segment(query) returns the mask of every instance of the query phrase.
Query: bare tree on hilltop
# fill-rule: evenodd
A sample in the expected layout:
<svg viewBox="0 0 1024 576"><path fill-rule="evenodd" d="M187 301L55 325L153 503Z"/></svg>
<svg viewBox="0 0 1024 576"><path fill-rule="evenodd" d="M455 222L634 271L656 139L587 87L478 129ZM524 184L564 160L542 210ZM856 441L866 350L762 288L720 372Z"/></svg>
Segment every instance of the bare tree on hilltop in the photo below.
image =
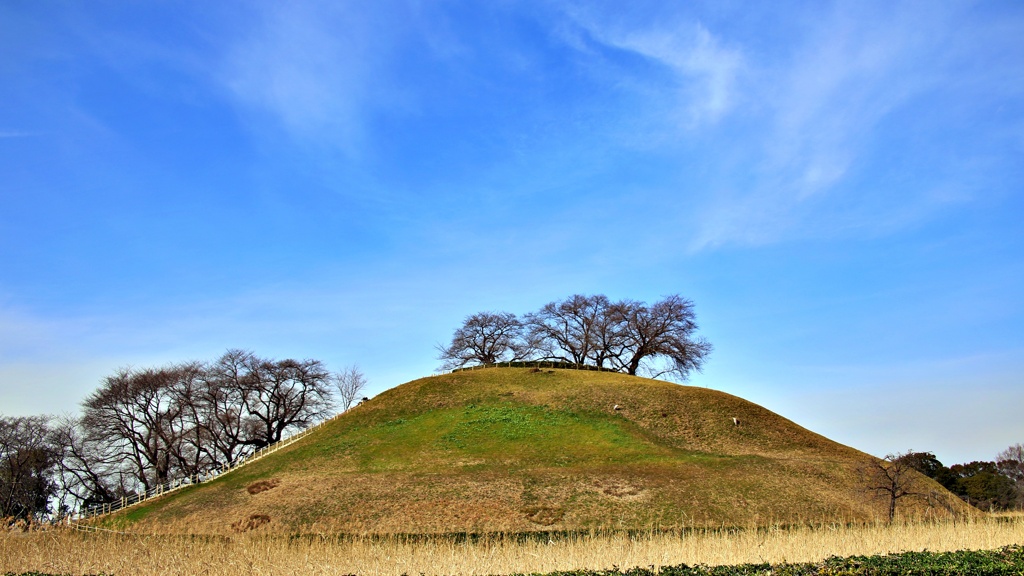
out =
<svg viewBox="0 0 1024 576"><path fill-rule="evenodd" d="M652 377L671 374L684 381L692 371L701 371L707 356L712 352L712 345L706 339L695 337L697 326L693 302L673 294L650 306L643 303L625 302L619 305L625 317L622 323L625 345L613 358L624 371L633 375L646 366ZM648 363L661 357L667 359L669 366L659 369Z"/></svg>
<svg viewBox="0 0 1024 576"><path fill-rule="evenodd" d="M577 364L584 364L595 358L606 359L599 348L598 335L599 327L611 318L610 310L611 305L607 297L602 295L594 296L575 295L563 301L548 303L538 311L527 315L525 321L531 336L541 344L543 359L555 359Z"/></svg>
<svg viewBox="0 0 1024 576"><path fill-rule="evenodd" d="M502 312L482 312L467 317L462 326L454 332L450 346L445 347L438 344L439 358L445 361L440 369L448 370L472 364L489 364L522 360L530 357L534 348L526 336L523 324L514 314Z"/></svg>
<svg viewBox="0 0 1024 576"><path fill-rule="evenodd" d="M207 441L207 450L213 467L217 467L232 462L244 453L251 443L248 435L251 427L247 424L249 416L243 405L243 399L250 387L251 371L262 361L251 352L234 349L228 351L217 360L206 365L202 380L192 404L194 423L202 430Z"/></svg>
<svg viewBox="0 0 1024 576"><path fill-rule="evenodd" d="M692 371L700 371L712 348L709 342L695 335L697 328L693 303L677 295L670 296L652 305L628 300L613 303L604 295L574 295L564 300L551 302L520 320L510 313L482 313L470 316L454 334L451 345L438 348L445 363L440 369L451 369L473 364L484 364L520 360L553 360L620 371L633 375L642 374L657 377L668 375L684 381Z"/></svg>

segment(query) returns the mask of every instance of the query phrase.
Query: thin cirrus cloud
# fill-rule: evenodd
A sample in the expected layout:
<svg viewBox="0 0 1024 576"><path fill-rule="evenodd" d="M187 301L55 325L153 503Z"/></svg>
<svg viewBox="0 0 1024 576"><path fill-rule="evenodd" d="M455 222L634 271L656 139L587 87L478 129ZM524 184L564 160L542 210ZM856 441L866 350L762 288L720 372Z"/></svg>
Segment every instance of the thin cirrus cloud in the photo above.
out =
<svg viewBox="0 0 1024 576"><path fill-rule="evenodd" d="M616 70L612 76L626 74L636 86L632 114L648 120L631 124L651 127L653 139L661 143L673 139L681 143L680 162L707 170L708 180L695 182L692 169L666 198L685 196L687 238L681 240L693 253L725 246L760 246L789 240L847 235L885 235L917 225L949 207L971 201L979 182L971 167L973 150L941 149L951 125L970 122L963 105L975 94L1006 103L1019 91L1008 79L1019 73L1021 66L998 56L1013 44L1014 30L987 20L968 6L889 6L854 3L805 8L786 22L772 22L782 16L770 11L755 18L766 27L780 26L787 41L776 44L727 24L684 15L624 21L576 6L565 10L590 41L643 58L656 66ZM713 142L719 151L714 157L694 150L692 143ZM576 37L566 38L589 58L601 58ZM938 163L944 174L917 168ZM976 21L967 31L959 24L970 17ZM993 64L1004 72L992 74Z"/></svg>
<svg viewBox="0 0 1024 576"><path fill-rule="evenodd" d="M681 31L652 30L620 34L606 34L602 36L609 43L621 49L630 50L661 64L670 70L675 77L674 104L680 108L679 120L683 126L692 127L717 121L730 111L735 103L736 79L741 69L743 60L739 51L722 46L720 41L701 25L698 23L682 27Z"/></svg>
<svg viewBox="0 0 1024 576"><path fill-rule="evenodd" d="M719 190L706 205L690 247L692 252L724 245L762 245L790 239L848 234L884 234L911 226L952 204L968 200L972 177L957 173L941 182L934 181L934 174L913 174L913 165L918 158L937 153L927 145L907 150L894 137L898 123L915 114L911 107L957 110L958 105L946 100L933 81L954 66L956 56L943 47L959 34L955 9L935 7L928 12L894 9L882 19L876 12L843 6L828 14L793 52L774 62L751 62L751 82L741 83L755 93L738 97L749 103L760 95L765 102L756 115L743 119L759 127L763 138L736 142L744 165L734 171L747 177L739 184ZM852 181L877 181L884 169L902 171L910 182L881 183L859 189L856 196L850 196L846 186ZM938 129L947 118L915 120L921 134ZM966 66L958 72L967 78L986 74ZM888 150L889 160L870 156L876 150ZM887 162L891 166L872 166L873 162Z"/></svg>
<svg viewBox="0 0 1024 576"><path fill-rule="evenodd" d="M640 109L655 118L648 124L680 141L708 138L730 140L731 153L719 158L699 158L701 164L717 165L717 172L733 176L704 190L687 192L702 210L688 243L692 252L729 244L756 245L775 242L792 233L815 209L803 201L836 185L847 175L858 140L885 113L885 107L873 108L871 87L881 87L887 75L869 60L886 49L864 50L869 39L858 37L857 22L845 24L849 29L837 39L826 33L808 40L802 50L779 61L756 60L743 45L713 31L697 19L672 19L662 22L627 25L578 10L571 15L593 41L637 55L656 65L661 73L631 72L641 78L640 98L647 100ZM743 131L760 134L767 128L769 139L748 138ZM861 70L845 64L860 59Z"/></svg>
<svg viewBox="0 0 1024 576"><path fill-rule="evenodd" d="M780 88L774 91L766 87L771 99L771 140L765 147L767 169L787 175L796 198L801 199L827 190L845 176L858 152L875 127L891 112L929 88L929 68L934 66L935 45L951 32L945 22L920 21L917 14L897 15L887 22L838 10L810 36L784 68L766 73L765 80ZM911 23L911 19L919 31L912 36L905 33Z"/></svg>
<svg viewBox="0 0 1024 576"><path fill-rule="evenodd" d="M685 128L692 128L717 121L729 112L735 105L736 83L744 64L743 54L740 50L726 45L702 24L696 21L647 27L626 27L621 24L600 19L579 10L570 12L570 18L587 33L589 38L606 46L636 54L662 67L670 73L672 85L664 88L672 95L670 115L675 118L676 124Z"/></svg>
<svg viewBox="0 0 1024 576"><path fill-rule="evenodd" d="M396 32L390 25L386 10L370 10L354 4L312 3L299 5L274 3L258 9L246 33L233 39L227 47L220 78L231 95L249 114L270 115L286 133L297 139L332 146L354 155L365 138L366 118L385 96L382 89L388 82L387 53ZM251 123L256 126L261 124L261 118Z"/></svg>

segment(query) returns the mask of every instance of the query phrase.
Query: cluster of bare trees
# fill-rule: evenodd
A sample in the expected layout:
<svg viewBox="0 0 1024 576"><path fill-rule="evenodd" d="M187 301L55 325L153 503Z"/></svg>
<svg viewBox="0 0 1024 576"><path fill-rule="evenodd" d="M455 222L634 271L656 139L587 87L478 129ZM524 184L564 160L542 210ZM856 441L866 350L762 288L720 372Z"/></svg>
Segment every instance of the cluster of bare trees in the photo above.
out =
<svg viewBox="0 0 1024 576"><path fill-rule="evenodd" d="M270 360L242 350L231 350L213 362L187 362L159 368L124 368L105 378L98 389L84 400L82 416L0 418L0 506L0 516L25 517L46 512L62 516L76 507L104 503L184 477L197 476L230 463L331 415L338 404L344 411L351 407L367 382L356 366L331 374L319 360Z"/></svg>
<svg viewBox="0 0 1024 576"><path fill-rule="evenodd" d="M613 302L603 295L574 295L564 300L548 303L539 310L521 317L505 312L483 312L469 316L455 332L449 346L438 346L443 371L471 365L530 360L551 360L590 365L635 375L644 374L654 377L669 376L684 380L691 372L700 370L713 347L708 341L696 335L697 326L693 302L674 294L652 304L628 300Z"/></svg>

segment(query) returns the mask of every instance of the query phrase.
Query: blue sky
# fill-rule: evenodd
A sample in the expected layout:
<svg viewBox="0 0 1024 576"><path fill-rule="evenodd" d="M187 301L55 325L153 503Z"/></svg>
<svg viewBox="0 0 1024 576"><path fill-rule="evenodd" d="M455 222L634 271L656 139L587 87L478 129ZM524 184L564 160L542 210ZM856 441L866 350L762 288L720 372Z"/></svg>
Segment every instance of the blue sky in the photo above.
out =
<svg viewBox="0 0 1024 576"><path fill-rule="evenodd" d="M399 1L371 2L3 2L0 10L0 414L76 411L80 401L118 367L215 358L228 348L248 348L264 356L318 358L337 370L356 362L377 392L436 370L436 350L467 315L488 309L524 313L577 292L652 301L671 293L694 299L703 334L717 347L705 370L689 382L744 396L831 438L878 455L909 448L933 451L947 464L985 458L1024 438L1024 6L1017 2L721 2Z"/></svg>

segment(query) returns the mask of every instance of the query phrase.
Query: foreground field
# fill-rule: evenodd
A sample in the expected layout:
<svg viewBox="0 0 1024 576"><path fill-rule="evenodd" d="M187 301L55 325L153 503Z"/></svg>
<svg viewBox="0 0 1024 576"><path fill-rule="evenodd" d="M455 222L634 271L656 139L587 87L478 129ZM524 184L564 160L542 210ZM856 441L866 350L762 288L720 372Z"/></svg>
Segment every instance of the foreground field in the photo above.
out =
<svg viewBox="0 0 1024 576"><path fill-rule="evenodd" d="M816 562L831 556L877 555L905 551L983 550L1024 543L1024 515L975 519L953 523L920 522L890 525L830 526L736 530L702 530L681 534L612 534L521 540L509 537L470 539L436 537L423 540L292 538L243 534L229 538L193 538L180 536L85 533L64 530L0 536L0 573L40 572L66 574L206 574L212 576L251 574L475 574L539 573L567 570L674 566L682 564L730 565L751 563Z"/></svg>

